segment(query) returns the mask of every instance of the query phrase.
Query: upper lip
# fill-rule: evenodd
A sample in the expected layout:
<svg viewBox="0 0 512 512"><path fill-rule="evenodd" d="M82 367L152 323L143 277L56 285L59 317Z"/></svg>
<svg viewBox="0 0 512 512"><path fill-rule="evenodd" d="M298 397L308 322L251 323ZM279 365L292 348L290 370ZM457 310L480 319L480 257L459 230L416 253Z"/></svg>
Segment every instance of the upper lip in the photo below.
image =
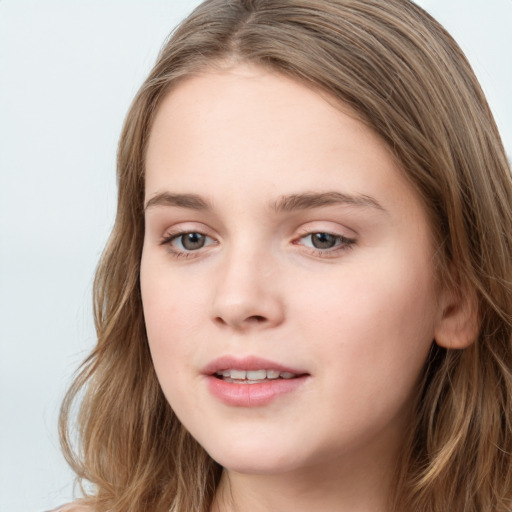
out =
<svg viewBox="0 0 512 512"><path fill-rule="evenodd" d="M268 370L276 370L282 372L292 373L296 375L303 375L309 373L304 370L287 366L270 360L255 356L238 357L231 355L227 355L218 358L210 362L202 369L202 373L208 375L213 375L217 372L222 370L235 369L253 371L265 369Z"/></svg>

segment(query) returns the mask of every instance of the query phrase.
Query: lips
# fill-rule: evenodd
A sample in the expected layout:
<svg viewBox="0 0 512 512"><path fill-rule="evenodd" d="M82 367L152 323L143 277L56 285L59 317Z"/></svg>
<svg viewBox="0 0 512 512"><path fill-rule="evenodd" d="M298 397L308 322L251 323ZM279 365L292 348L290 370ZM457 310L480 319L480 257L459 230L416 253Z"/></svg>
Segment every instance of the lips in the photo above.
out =
<svg viewBox="0 0 512 512"><path fill-rule="evenodd" d="M209 390L213 396L228 405L239 407L258 407L266 405L275 400L280 396L298 390L301 386L310 376L307 372L301 369L289 367L276 362L256 357L239 358L231 356L225 356L213 361L203 369L203 373L206 377Z"/></svg>
<svg viewBox="0 0 512 512"><path fill-rule="evenodd" d="M223 356L213 361L203 368L202 373L208 375L213 375L218 372L229 370L251 371L268 370L272 371L273 370L282 373L288 373L297 376L307 374L308 372L302 369L289 367L276 362L258 357L252 356L240 358L233 356Z"/></svg>

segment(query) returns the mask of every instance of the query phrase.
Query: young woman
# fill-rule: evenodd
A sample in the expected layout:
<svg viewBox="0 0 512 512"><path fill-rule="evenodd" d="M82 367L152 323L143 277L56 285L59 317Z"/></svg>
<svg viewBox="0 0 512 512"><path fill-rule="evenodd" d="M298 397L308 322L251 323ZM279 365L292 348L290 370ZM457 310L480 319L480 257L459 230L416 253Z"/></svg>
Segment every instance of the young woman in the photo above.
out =
<svg viewBox="0 0 512 512"><path fill-rule="evenodd" d="M509 511L512 507L512 417L512 179L500 138L480 87L459 47L435 20L408 0L208 0L198 7L172 35L130 109L120 142L118 162L119 202L115 227L97 272L95 298L98 343L65 399L61 422L64 451L81 481L92 483L94 490L83 500L62 510L125 511L426 511ZM71 406L79 396L78 449L72 449L68 427Z"/></svg>

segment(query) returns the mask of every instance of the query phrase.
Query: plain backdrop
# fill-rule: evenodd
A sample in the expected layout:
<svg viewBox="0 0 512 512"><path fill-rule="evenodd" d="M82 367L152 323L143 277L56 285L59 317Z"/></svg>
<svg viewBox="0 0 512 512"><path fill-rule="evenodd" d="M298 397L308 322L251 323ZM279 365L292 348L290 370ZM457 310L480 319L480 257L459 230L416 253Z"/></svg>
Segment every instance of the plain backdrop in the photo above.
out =
<svg viewBox="0 0 512 512"><path fill-rule="evenodd" d="M73 499L73 477L59 452L56 420L60 402L75 370L95 342L91 305L91 287L94 269L113 222L115 202L115 158L117 139L130 101L155 60L158 51L169 31L200 2L193 0L0 0L0 512L39 512ZM420 4L444 24L466 52L484 88L501 131L509 156L512 146L512 0L420 0Z"/></svg>

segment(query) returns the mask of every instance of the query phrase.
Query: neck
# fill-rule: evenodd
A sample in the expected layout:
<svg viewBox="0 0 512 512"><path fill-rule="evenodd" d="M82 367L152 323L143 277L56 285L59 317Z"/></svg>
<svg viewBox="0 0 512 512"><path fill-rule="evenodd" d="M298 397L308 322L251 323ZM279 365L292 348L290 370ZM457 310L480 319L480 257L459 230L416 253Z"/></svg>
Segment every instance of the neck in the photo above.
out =
<svg viewBox="0 0 512 512"><path fill-rule="evenodd" d="M333 459L327 463L323 461L322 465L276 474L246 474L228 470L224 471L210 512L255 512L280 511L309 512L314 509L328 512L385 512L389 510L388 503L393 484L395 463L396 459L392 461L380 459L347 464L346 460Z"/></svg>

